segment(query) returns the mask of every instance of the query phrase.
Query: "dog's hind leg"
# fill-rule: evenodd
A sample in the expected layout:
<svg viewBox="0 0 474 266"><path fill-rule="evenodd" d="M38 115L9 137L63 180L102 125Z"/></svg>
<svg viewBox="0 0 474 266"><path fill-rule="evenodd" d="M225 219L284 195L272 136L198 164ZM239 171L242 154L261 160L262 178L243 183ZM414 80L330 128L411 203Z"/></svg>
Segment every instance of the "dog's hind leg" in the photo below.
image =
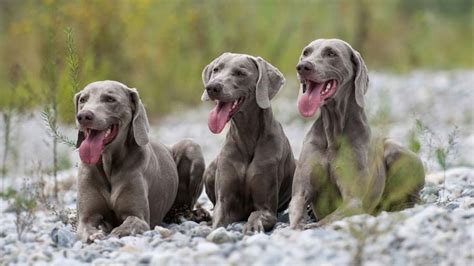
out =
<svg viewBox="0 0 474 266"><path fill-rule="evenodd" d="M172 154L177 166L179 178L179 185L176 199L174 203L174 207L187 207L192 209L202 191L203 185L203 175L205 168L205 164L201 148L198 144L189 139L185 139L172 146Z"/></svg>
<svg viewBox="0 0 474 266"><path fill-rule="evenodd" d="M179 179L179 183L177 195L174 203L168 216L177 216L181 215L188 216L195 206L194 206L202 192L203 186L203 176L205 168L205 163L201 148L198 144L189 139L185 139L175 144L171 149L173 157L177 167ZM200 215L194 214L190 214L191 218ZM207 220L208 218L204 216L203 220ZM207 214L199 214L202 215L207 216ZM197 219L201 219L198 216Z"/></svg>
<svg viewBox="0 0 474 266"><path fill-rule="evenodd" d="M217 159L215 159L215 160L211 162L209 166L206 169L204 173L204 180L206 193L209 199L210 199L214 206L216 205L215 184L216 177L217 163Z"/></svg>
<svg viewBox="0 0 474 266"><path fill-rule="evenodd" d="M378 210L395 211L401 210L408 207L412 207L419 201L419 191L423 188L425 175L423 164L419 157L414 153L395 142L387 139L384 144L384 159L387 170L387 174L385 187L381 202L379 206Z"/></svg>

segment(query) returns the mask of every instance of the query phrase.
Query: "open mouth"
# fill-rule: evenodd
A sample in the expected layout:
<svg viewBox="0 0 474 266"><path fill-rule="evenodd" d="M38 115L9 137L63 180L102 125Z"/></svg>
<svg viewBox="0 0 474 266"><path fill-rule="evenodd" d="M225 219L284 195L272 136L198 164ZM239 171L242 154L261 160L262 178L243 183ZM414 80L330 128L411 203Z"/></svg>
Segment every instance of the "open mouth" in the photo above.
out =
<svg viewBox="0 0 474 266"><path fill-rule="evenodd" d="M298 101L298 108L302 116L306 117L310 117L314 115L320 106L336 92L337 88L337 81L333 79L320 82L309 80L305 80L302 84L302 90L299 96Z"/></svg>
<svg viewBox="0 0 474 266"><path fill-rule="evenodd" d="M228 102L216 101L216 105L210 112L208 116L208 126L211 132L215 134L221 133L226 124L239 109L246 97L241 97L236 100Z"/></svg>
<svg viewBox="0 0 474 266"><path fill-rule="evenodd" d="M82 162L86 164L94 164L98 162L105 146L113 141L117 135L118 131L118 124L113 124L108 128L104 130L100 130L96 129L88 128L83 129L84 139L81 144L79 148L79 154Z"/></svg>

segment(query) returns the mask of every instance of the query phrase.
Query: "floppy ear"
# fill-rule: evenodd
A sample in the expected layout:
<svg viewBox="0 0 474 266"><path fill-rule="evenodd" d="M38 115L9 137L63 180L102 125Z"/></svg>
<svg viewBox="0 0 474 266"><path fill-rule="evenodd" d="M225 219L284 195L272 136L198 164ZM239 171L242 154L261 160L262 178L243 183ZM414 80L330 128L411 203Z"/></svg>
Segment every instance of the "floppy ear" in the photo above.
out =
<svg viewBox="0 0 474 266"><path fill-rule="evenodd" d="M285 82L285 78L279 70L266 61L260 57L250 57L255 63L258 69L259 74L256 86L256 99L257 103L260 108L265 109L270 107L270 101L278 92Z"/></svg>
<svg viewBox="0 0 474 266"><path fill-rule="evenodd" d="M361 56L360 53L353 49L352 50L352 60L354 64L355 68L354 67L355 77L354 81L355 95L356 101L359 106L363 108L365 105L364 96L368 89L369 78L368 77L368 71L364 61Z"/></svg>
<svg viewBox="0 0 474 266"><path fill-rule="evenodd" d="M215 63L219 61L219 59L225 55L229 54L230 53L226 52L224 53L215 59L204 68L202 72L202 77L203 85L206 86L210 79ZM203 101L207 101L210 100L210 99L206 90L205 89L201 97L202 102Z"/></svg>
<svg viewBox="0 0 474 266"><path fill-rule="evenodd" d="M202 78L204 86L206 86L206 85L209 80L212 67L212 63L208 65L207 65L202 72ZM201 97L201 101L206 101L210 100L209 96L206 89L204 89L204 91Z"/></svg>
<svg viewBox="0 0 474 266"><path fill-rule="evenodd" d="M130 94L133 108L132 128L133 132L133 136L135 141L139 146L143 146L149 143L149 139L148 135L149 131L149 124L145 109L139 97L138 91L134 88L127 88Z"/></svg>
<svg viewBox="0 0 474 266"><path fill-rule="evenodd" d="M76 148L79 148L81 144L85 138L84 133L82 131L78 130L78 134L76 144ZM75 112L76 116L78 112L78 106L79 102L78 102L81 95L81 93L79 92L75 94L74 99Z"/></svg>
<svg viewBox="0 0 474 266"><path fill-rule="evenodd" d="M217 59L213 61L204 68L202 72L202 80L204 87L207 84L210 78L212 72L213 66L214 63ZM207 101L210 99L209 97L206 89L204 89L204 91L201 97L201 101Z"/></svg>

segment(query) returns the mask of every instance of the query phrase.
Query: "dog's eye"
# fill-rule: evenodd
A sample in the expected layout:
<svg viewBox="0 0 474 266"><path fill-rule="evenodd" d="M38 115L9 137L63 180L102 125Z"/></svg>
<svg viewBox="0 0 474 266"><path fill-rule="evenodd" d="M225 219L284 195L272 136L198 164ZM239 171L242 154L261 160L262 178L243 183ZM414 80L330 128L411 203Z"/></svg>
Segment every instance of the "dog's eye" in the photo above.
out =
<svg viewBox="0 0 474 266"><path fill-rule="evenodd" d="M80 98L79 101L81 103L85 103L86 102L86 98L84 97L82 98Z"/></svg>
<svg viewBox="0 0 474 266"><path fill-rule="evenodd" d="M104 99L105 101L111 103L116 101L116 99L110 96L106 96Z"/></svg>
<svg viewBox="0 0 474 266"><path fill-rule="evenodd" d="M310 49L305 49L303 52L303 56L307 56L311 53Z"/></svg>
<svg viewBox="0 0 474 266"><path fill-rule="evenodd" d="M214 73L218 72L219 69L216 67L211 71Z"/></svg>
<svg viewBox="0 0 474 266"><path fill-rule="evenodd" d="M242 77L246 75L246 73L240 70L235 70L233 73L235 76Z"/></svg>
<svg viewBox="0 0 474 266"><path fill-rule="evenodd" d="M338 55L332 50L328 50L327 52L327 56L330 57L335 57Z"/></svg>

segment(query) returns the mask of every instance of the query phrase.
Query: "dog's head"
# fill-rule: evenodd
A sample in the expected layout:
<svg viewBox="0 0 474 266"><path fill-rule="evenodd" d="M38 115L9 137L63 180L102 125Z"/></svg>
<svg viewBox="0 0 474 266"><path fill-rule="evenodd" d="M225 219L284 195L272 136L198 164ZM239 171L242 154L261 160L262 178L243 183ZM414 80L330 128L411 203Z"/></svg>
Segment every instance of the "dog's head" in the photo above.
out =
<svg viewBox="0 0 474 266"><path fill-rule="evenodd" d="M86 164L94 164L98 162L103 152L107 147L115 145L123 145L128 140L140 146L146 145L149 141L148 135L149 127L145 109L139 97L137 90L115 81L98 81L89 84L83 90L76 94L74 98L76 117L76 124L79 130L76 147L78 147L81 161Z"/></svg>
<svg viewBox="0 0 474 266"><path fill-rule="evenodd" d="M303 50L296 68L298 78L301 84L298 102L298 107L301 114L306 117L312 117L321 106L330 99L341 100L344 95L355 90L355 98L357 103L360 107L364 107L364 96L368 87L368 76L366 66L360 54L347 43L341 40L335 39L319 39L312 42L307 46Z"/></svg>
<svg viewBox="0 0 474 266"><path fill-rule="evenodd" d="M203 101L212 100L217 104L209 114L208 121L209 128L212 132L217 134L221 132L233 115L246 108L245 105L257 104L260 108L265 109L270 107L270 101L277 93L285 81L283 76L278 69L274 67L262 58L243 54L224 53L205 67L202 73L202 78L205 88L202 98Z"/></svg>

